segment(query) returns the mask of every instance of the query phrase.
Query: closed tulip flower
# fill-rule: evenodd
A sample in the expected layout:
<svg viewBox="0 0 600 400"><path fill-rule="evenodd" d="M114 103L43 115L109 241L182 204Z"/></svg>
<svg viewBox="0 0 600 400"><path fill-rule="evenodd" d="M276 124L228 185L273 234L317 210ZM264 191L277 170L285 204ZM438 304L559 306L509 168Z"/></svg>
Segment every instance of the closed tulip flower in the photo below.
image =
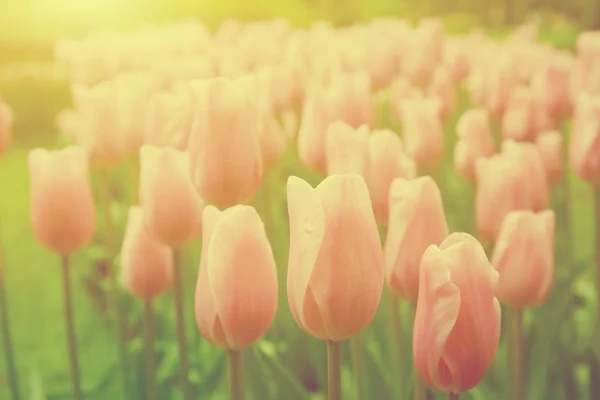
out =
<svg viewBox="0 0 600 400"><path fill-rule="evenodd" d="M569 150L569 159L575 173L581 178L585 180L596 184L600 182L600 96L581 95L578 99L575 106Z"/></svg>
<svg viewBox="0 0 600 400"><path fill-rule="evenodd" d="M396 179L392 184L389 195L390 210L387 237L384 247L385 275L387 284L395 295L413 301L417 300L419 285L419 267L424 251L431 245L438 245L445 239L449 232L448 226L444 212L441 194L434 180L428 176L424 176L412 180Z"/></svg>
<svg viewBox="0 0 600 400"><path fill-rule="evenodd" d="M518 87L513 90L506 109L502 118L502 136L506 139L511 139L519 141L524 141L533 139L534 135L534 93L529 87Z"/></svg>
<svg viewBox="0 0 600 400"><path fill-rule="evenodd" d="M453 233L445 239L439 247L432 244L426 251L421 262L420 272L419 295L414 323L413 346L414 360L417 372L426 384L442 392L462 393L474 387L480 382L491 365L498 349L501 324L501 309L495 294L498 277L498 273L489 262L481 244L470 235L463 233Z"/></svg>
<svg viewBox="0 0 600 400"><path fill-rule="evenodd" d="M34 233L37 240L48 249L59 254L66 255L73 253L81 248L91 240L95 230L95 208L88 173L88 156L85 150L78 146L71 146L61 150L51 151L40 149L35 149L30 152L28 161L30 173L31 199L31 217Z"/></svg>
<svg viewBox="0 0 600 400"><path fill-rule="evenodd" d="M543 303L549 296L554 281L554 254L555 216L553 211L547 210L537 213L529 211L518 211L510 213L505 219L498 237L492 258L492 263L499 273L499 279L496 291L497 297L504 303L513 308L520 308L535 307Z"/></svg>
<svg viewBox="0 0 600 400"><path fill-rule="evenodd" d="M259 132L258 111L254 102L254 86L252 80L245 78L233 80L225 78L215 78L208 83L198 92L205 99L198 101L197 113L190 139L189 146L191 175L195 186L201 196L207 201L221 207L227 207L250 200L256 193L260 185L263 171Z"/></svg>
<svg viewBox="0 0 600 400"><path fill-rule="evenodd" d="M150 300L169 289L172 281L172 251L170 247L158 241L148 230L141 206L133 206L129 210L125 235L121 250L121 274L125 288L134 295L143 299Z"/></svg>
<svg viewBox="0 0 600 400"><path fill-rule="evenodd" d="M140 190L139 197L145 220L151 233L161 242L173 247L178 247L201 235L201 221L203 202L193 186L189 171L189 158L187 153L171 148L161 148L144 145L140 151Z"/></svg>
<svg viewBox="0 0 600 400"><path fill-rule="evenodd" d="M177 92L157 92L152 95L148 102L144 119L144 136L143 140L144 144L161 147L168 146L183 150L187 149L189 138L189 128L188 123L190 112L188 102L188 98L181 93Z"/></svg>
<svg viewBox="0 0 600 400"><path fill-rule="evenodd" d="M333 106L333 112L336 118L343 121L356 128L362 125L366 125L372 127L374 123L374 110L371 89L371 84L369 75L365 72L348 74L337 74L333 79L328 90L331 91Z"/></svg>
<svg viewBox="0 0 600 400"><path fill-rule="evenodd" d="M451 72L448 67L443 66L437 68L434 73L430 84L428 90L429 95L440 99L441 103L441 112L442 118L447 118L455 108L456 102L456 89L454 79Z"/></svg>
<svg viewBox="0 0 600 400"><path fill-rule="evenodd" d="M487 111L483 109L472 109L464 112L461 116L457 124L457 134L459 139L455 145L454 158L455 166L457 170L463 177L473 179L475 162L479 157L488 157L494 154L494 145Z"/></svg>
<svg viewBox="0 0 600 400"><path fill-rule="evenodd" d="M532 187L522 160L520 160L513 155L504 153L494 155L488 158L479 158L476 162L475 167L476 185L475 206L476 222L479 232L486 241L493 242L497 237L502 221L511 211L531 209L533 202Z"/></svg>
<svg viewBox="0 0 600 400"><path fill-rule="evenodd" d="M378 223L384 225L388 224L389 196L390 190L393 181L397 178L413 179L417 176L417 172L415 163L409 156L404 153L403 145L398 135L389 130L376 130L371 133L368 142L368 165L365 176L372 202L375 216Z"/></svg>
<svg viewBox="0 0 600 400"><path fill-rule="evenodd" d="M266 333L275 316L278 296L276 264L265 231L263 223L254 208L244 205L238 205L221 212L213 206L205 207L203 215L203 241L199 274L196 288L195 303L196 322L201 333L211 343L219 347L230 350L239 350L252 344Z"/></svg>
<svg viewBox="0 0 600 400"><path fill-rule="evenodd" d="M363 125L359 129L355 129L351 126L341 121L338 121L331 124L326 133L326 151L327 171L328 175L341 174L350 174L348 173L363 175L366 169L367 161L367 154L366 149L369 136L369 131L368 127Z"/></svg>
<svg viewBox="0 0 600 400"><path fill-rule="evenodd" d="M287 146L287 139L282 130L275 117L272 102L266 94L262 94L258 102L259 116L259 134L261 151L264 169L274 166L285 153Z"/></svg>
<svg viewBox="0 0 600 400"><path fill-rule="evenodd" d="M292 314L299 326L307 333L322 340L341 341L359 333L371 322L379 305L384 281L381 245L367 187L362 177L358 175L335 175L327 178L314 189L307 182L293 176L288 179L287 189L290 224L290 248L287 279L288 299Z"/></svg>
<svg viewBox="0 0 600 400"><path fill-rule="evenodd" d="M563 138L561 133L556 131L547 131L538 135L536 139L536 145L543 161L548 179L551 183L556 183L561 181L563 176L563 164L562 160Z"/></svg>
<svg viewBox="0 0 600 400"><path fill-rule="evenodd" d="M0 155L2 155L6 150L9 144L12 132L12 111L10 107L4 102L0 98Z"/></svg>
<svg viewBox="0 0 600 400"><path fill-rule="evenodd" d="M443 140L443 130L440 113L441 102L437 99L431 98L415 98L403 102L401 115L402 129L402 133L406 152L416 163L420 167L432 167L438 164L443 156L444 147Z"/></svg>

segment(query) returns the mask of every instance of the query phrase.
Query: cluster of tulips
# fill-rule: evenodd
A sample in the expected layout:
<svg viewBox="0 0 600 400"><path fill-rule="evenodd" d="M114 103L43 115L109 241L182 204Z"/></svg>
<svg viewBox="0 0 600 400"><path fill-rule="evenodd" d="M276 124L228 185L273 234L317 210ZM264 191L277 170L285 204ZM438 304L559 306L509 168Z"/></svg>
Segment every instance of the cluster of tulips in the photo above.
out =
<svg viewBox="0 0 600 400"><path fill-rule="evenodd" d="M131 294L145 300L147 320L147 373L152 386L154 370L151 321L152 301L174 283L182 385L188 385L181 274L177 249L201 236L202 246L195 297L195 321L205 340L229 352L231 399L243 398L240 351L263 337L274 319L278 304L278 269L260 214L248 203L256 194L266 173L290 151L308 168L325 177L315 188L298 176L286 177L290 243L286 293L291 313L301 330L328 343L328 399L341 399L340 345L360 332L373 320L385 286L393 293L396 314L398 298L414 304L413 355L418 378L415 384L415 398L425 399L423 383L454 398L476 386L491 365L500 343L501 303L514 314L515 325L522 326L522 310L539 306L549 297L554 281L555 215L549 204L551 186L563 182L563 123L572 117L569 163L578 176L596 186L600 176L600 33L581 33L575 54L538 42L536 27L525 26L503 41L491 40L481 32L456 37L444 34L442 23L430 18L413 27L403 20L385 19L338 29L321 22L308 29L295 29L282 20L245 24L227 20L214 35L198 22L188 21L159 28L147 27L127 34L97 33L81 39L60 41L56 54L71 76L74 107L58 115L58 127L77 144L60 150L33 149L29 156L31 183L31 221L36 239L64 260L69 339L75 398L81 399L69 290L68 257L89 243L95 231L95 206L89 178L89 165L105 171L129 156L139 157L139 205L131 206L120 254L122 284ZM449 143L453 144L453 161L458 174L473 184L476 192L459 207L475 214L476 233L449 232L441 191L446 171L434 172L443 159ZM467 89L472 106L461 114L452 137L444 136L444 126L455 111L460 87ZM10 129L9 106L0 104L0 150L4 149ZM516 335L516 381L522 373L522 333ZM501 147L493 137L494 123L500 124ZM523 399L523 386L517 382L513 400ZM398 133L386 127L386 115L396 124ZM399 333L397 314L389 320ZM150 388L146 397L152 400L156 393Z"/></svg>

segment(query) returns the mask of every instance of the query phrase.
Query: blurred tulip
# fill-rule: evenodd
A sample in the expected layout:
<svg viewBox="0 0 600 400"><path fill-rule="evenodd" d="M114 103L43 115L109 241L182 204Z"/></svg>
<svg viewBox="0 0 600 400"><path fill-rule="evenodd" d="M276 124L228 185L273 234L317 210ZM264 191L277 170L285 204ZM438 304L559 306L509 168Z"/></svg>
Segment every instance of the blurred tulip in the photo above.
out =
<svg viewBox="0 0 600 400"><path fill-rule="evenodd" d="M189 169L189 159L187 153L171 148L161 148L145 145L140 149L140 173L139 198L145 220L150 232L160 241L172 247L179 247L201 235L201 217L203 205L203 201L197 193L191 180Z"/></svg>
<svg viewBox="0 0 600 400"><path fill-rule="evenodd" d="M331 91L333 109L332 111L335 118L343 121L356 128L364 124L370 127L374 126L374 108L369 75L363 71L359 73L345 74L339 74L334 77L328 89Z"/></svg>
<svg viewBox="0 0 600 400"><path fill-rule="evenodd" d="M432 80L428 88L428 95L439 98L441 102L441 117L445 119L453 112L456 104L456 87L450 70L444 66L440 66L435 71L432 77Z"/></svg>
<svg viewBox="0 0 600 400"><path fill-rule="evenodd" d="M413 344L413 353L417 372L426 384L442 392L463 393L476 386L483 378L487 370L491 366L499 345L501 322L501 309L498 301L494 295L498 279L498 273L489 262L481 244L470 235L462 233L453 233L444 240L440 246L431 245L426 251L421 262L420 273L419 294L414 325Z"/></svg>
<svg viewBox="0 0 600 400"><path fill-rule="evenodd" d="M266 333L276 314L278 293L276 267L271 248L266 235L263 223L253 207L242 205L238 205L221 212L213 206L205 207L203 215L203 240L199 274L196 288L195 301L196 322L200 331L205 338L214 345L229 350L238 350L251 345Z"/></svg>
<svg viewBox="0 0 600 400"><path fill-rule="evenodd" d="M364 175L367 165L367 146L369 135L369 128L363 124L358 130L340 120L331 124L326 132L326 151L327 175L346 174L355 174Z"/></svg>
<svg viewBox="0 0 600 400"><path fill-rule="evenodd" d="M383 287L383 265L381 245L367 187L362 177L355 175L336 175L327 178L314 189L302 179L293 176L288 179L287 189L290 224L290 247L287 282L289 304L295 320L305 332L322 340L341 341L359 333L372 321L379 304Z"/></svg>
<svg viewBox="0 0 600 400"><path fill-rule="evenodd" d="M148 230L141 206L132 206L128 213L127 225L120 255L121 259L121 270L122 278L125 288L134 295L143 299L150 300L161 294L170 288L172 280L172 251L170 247L158 241Z"/></svg>
<svg viewBox="0 0 600 400"><path fill-rule="evenodd" d="M464 112L459 119L456 129L458 138L454 151L454 163L457 170L461 176L469 179L473 179L475 174L475 163L478 158L491 156L495 150L488 114L485 109L471 109Z"/></svg>
<svg viewBox="0 0 600 400"><path fill-rule="evenodd" d="M572 128L569 150L569 156L570 162L575 173L581 178L585 180L596 184L600 182L600 96L580 95L576 103L573 117Z"/></svg>
<svg viewBox="0 0 600 400"><path fill-rule="evenodd" d="M513 91L510 97L505 111L502 118L502 137L505 139L511 139L521 141L532 140L534 136L534 104L533 93L530 88L522 87L516 87Z"/></svg>
<svg viewBox="0 0 600 400"><path fill-rule="evenodd" d="M545 168L545 164L541 154L536 145L532 143L518 142L507 140L502 142L502 152L515 154L515 162L521 163L525 169L528 182L531 187L532 198L532 202L531 206L534 211L539 211L548 208L550 200L550 194L549 190L548 179Z"/></svg>
<svg viewBox="0 0 600 400"><path fill-rule="evenodd" d="M215 78L198 89L199 95L203 99L198 101L195 120L190 138L189 147L191 175L195 186L201 196L207 201L219 207L227 207L250 200L256 193L260 185L263 171L259 132L258 110L254 101L254 86L252 80L245 78L234 80L223 78Z"/></svg>
<svg viewBox="0 0 600 400"><path fill-rule="evenodd" d="M2 155L7 149L11 139L12 133L12 111L8 104L4 102L0 98L0 155Z"/></svg>
<svg viewBox="0 0 600 400"><path fill-rule="evenodd" d="M143 143L148 145L160 147L170 146L182 150L187 149L189 138L189 115L191 111L189 108L189 99L180 92L173 91L169 92L156 92L148 100L143 121Z"/></svg>
<svg viewBox="0 0 600 400"><path fill-rule="evenodd" d="M402 127L402 133L406 152L415 162L420 167L432 167L438 164L443 156L444 147L443 138L443 128L440 113L441 102L437 99L427 98L408 100L402 103L401 117Z"/></svg>
<svg viewBox="0 0 600 400"><path fill-rule="evenodd" d="M424 252L431 244L438 245L445 239L449 232L444 211L441 194L434 180L428 176L423 176L412 180L398 179L393 181L389 194L390 211L387 236L384 248L385 273L386 281L395 295L413 301L417 300L419 285L419 266Z"/></svg>
<svg viewBox="0 0 600 400"><path fill-rule="evenodd" d="M476 188L475 203L476 224L483 239L489 242L494 242L499 232L502 221L511 211L531 209L533 202L533 189L528 178L523 161L518 159L512 154L503 153L494 155L488 158L480 158L476 160L475 167Z"/></svg>
<svg viewBox="0 0 600 400"><path fill-rule="evenodd" d="M264 169L274 166L284 154L287 148L287 140L273 112L273 106L266 94L261 94L258 100L259 124L259 136Z"/></svg>
<svg viewBox="0 0 600 400"><path fill-rule="evenodd" d="M543 161L549 182L556 183L561 181L563 177L563 138L561 133L557 131L547 131L538 135L536 139L536 145Z"/></svg>
<svg viewBox="0 0 600 400"><path fill-rule="evenodd" d="M368 186L375 216L378 223L382 225L388 225L389 195L393 180L399 178L414 179L417 175L416 165L413 160L404 153L403 145L398 135L389 130L376 130L371 133L368 142L368 164L365 175L365 179Z"/></svg>
<svg viewBox="0 0 600 400"><path fill-rule="evenodd" d="M497 117L502 117L510 100L513 90L517 86L518 81L515 75L513 64L513 59L508 55L504 55L488 61L489 65L485 67L490 69L486 71L485 90L485 101L486 107L492 116Z"/></svg>
<svg viewBox="0 0 600 400"><path fill-rule="evenodd" d="M95 229L95 209L88 172L88 156L83 148L76 146L71 146L60 150L50 151L38 148L31 151L28 159L30 175L31 199L31 219L35 236L38 241L51 251L65 255L73 253L81 248L92 239Z"/></svg>
<svg viewBox="0 0 600 400"><path fill-rule="evenodd" d="M390 90L390 109L392 116L396 121L400 122L402 117L402 105L405 100L409 100L415 98L420 98L424 96L422 89L413 85L405 76L399 76L391 83Z"/></svg>
<svg viewBox="0 0 600 400"><path fill-rule="evenodd" d="M554 254L555 216L553 211L546 210L536 214L530 211L517 211L509 213L504 220L498 237L492 258L492 263L499 273L499 278L496 293L500 301L514 308L526 308L539 306L546 300L550 293L554 278Z"/></svg>

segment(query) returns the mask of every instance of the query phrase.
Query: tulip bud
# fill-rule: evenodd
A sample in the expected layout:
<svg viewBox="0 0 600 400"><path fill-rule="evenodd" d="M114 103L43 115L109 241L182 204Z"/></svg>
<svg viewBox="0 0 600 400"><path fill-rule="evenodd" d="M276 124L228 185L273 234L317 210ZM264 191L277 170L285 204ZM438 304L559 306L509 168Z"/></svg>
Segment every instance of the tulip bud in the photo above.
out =
<svg viewBox="0 0 600 400"><path fill-rule="evenodd" d="M457 170L463 177L473 179L475 162L478 158L491 156L494 152L494 144L490 127L488 113L483 109L472 109L464 112L461 116L457 124L456 130L459 139L455 145L454 158L455 166Z"/></svg>
<svg viewBox="0 0 600 400"><path fill-rule="evenodd" d="M492 258L492 263L500 274L496 292L499 300L513 308L522 308L538 306L546 300L550 293L554 278L554 252L555 218L554 211L546 210L536 214L530 211L516 211L508 214L503 223L498 237Z"/></svg>
<svg viewBox="0 0 600 400"><path fill-rule="evenodd" d="M360 73L346 74L336 74L329 88L332 97L334 118L345 122L355 128L365 125L372 127L374 123L374 111L370 80L369 75L365 72Z"/></svg>
<svg viewBox="0 0 600 400"><path fill-rule="evenodd" d="M341 341L362 331L372 320L379 304L383 287L383 266L381 245L367 187L362 177L355 175L335 175L327 178L314 189L302 179L293 176L288 179L287 189L290 224L290 248L287 279L288 299L293 317L301 328L309 334L323 340Z"/></svg>
<svg viewBox="0 0 600 400"><path fill-rule="evenodd" d="M150 97L147 106L144 121L144 131L143 143L148 145L160 147L170 146L182 150L187 148L189 140L189 128L188 123L190 112L188 102L189 99L181 93L175 92L158 92Z"/></svg>
<svg viewBox="0 0 600 400"><path fill-rule="evenodd" d="M367 155L366 150L369 134L369 128L363 124L358 130L342 121L338 121L331 124L326 132L326 153L327 171L328 175L341 174L357 174L362 175L365 173L367 162Z"/></svg>
<svg viewBox="0 0 600 400"><path fill-rule="evenodd" d="M536 145L543 161L548 179L551 183L556 183L561 181L563 176L562 149L563 142L562 133L555 131L548 131L540 134L536 139Z"/></svg>
<svg viewBox="0 0 600 400"><path fill-rule="evenodd" d="M143 210L143 214L149 230L158 240L172 247L179 247L200 235L200 230L203 202L193 186L189 171L189 158L187 153L171 148L161 148L145 145L140 150L140 172L139 199Z"/></svg>
<svg viewBox="0 0 600 400"><path fill-rule="evenodd" d="M372 202L375 216L378 223L384 225L388 223L389 197L390 189L395 178L414 179L417 175L416 165L413 160L404 153L402 142L398 135L389 130L376 130L370 135L368 143L368 165L365 176Z"/></svg>
<svg viewBox="0 0 600 400"><path fill-rule="evenodd" d="M432 244L438 245L445 239L449 232L448 226L444 212L441 194L434 180L428 175L411 180L399 179L394 180L391 187L389 197L390 210L387 237L384 247L385 275L387 284L395 295L413 301L417 300L419 285L419 267L424 251Z"/></svg>
<svg viewBox="0 0 600 400"><path fill-rule="evenodd" d="M575 173L581 178L585 180L596 184L600 183L600 96L581 95L576 102L573 118L572 130L569 149L569 159Z"/></svg>
<svg viewBox="0 0 600 400"><path fill-rule="evenodd" d="M172 251L170 247L157 241L155 237L149 232L144 220L143 212L141 206L132 206L128 213L127 226L120 256L122 277L125 288L137 297L150 300L169 289L172 281Z"/></svg>
<svg viewBox="0 0 600 400"><path fill-rule="evenodd" d="M276 265L263 223L253 207L242 205L238 205L221 212L213 206L205 207L203 215L203 242L199 274L196 288L195 303L196 322L201 333L207 340L216 346L231 350L239 350L252 344L266 333L276 314L278 294Z"/></svg>
<svg viewBox="0 0 600 400"><path fill-rule="evenodd" d="M2 155L6 150L10 142L12 131L12 111L10 107L4 102L0 98L0 155Z"/></svg>
<svg viewBox="0 0 600 400"><path fill-rule="evenodd" d="M78 250L92 239L95 228L95 208L88 173L88 156L85 150L78 146L71 146L61 150L51 151L37 148L31 151L28 158L30 174L31 198L31 217L34 233L38 241L51 251L65 255L70 254Z"/></svg>
<svg viewBox="0 0 600 400"><path fill-rule="evenodd" d="M440 246L431 245L426 251L421 262L420 273L419 293L414 325L413 344L413 355L417 372L426 384L442 392L462 393L476 386L481 380L492 363L499 345L501 321L501 309L498 301L494 295L498 279L498 273L489 262L481 244L470 235L462 233L453 233L444 240Z"/></svg>
<svg viewBox="0 0 600 400"><path fill-rule="evenodd" d="M443 156L444 147L443 144L443 129L440 114L441 103L438 99L428 98L406 100L402 104L401 116L402 126L402 133L406 152L416 163L419 166L431 167L437 164Z"/></svg>
<svg viewBox="0 0 600 400"><path fill-rule="evenodd" d="M221 207L227 207L250 200L256 193L260 185L263 171L259 134L258 113L254 99L254 86L252 80L245 78L234 80L223 78L215 78L199 89L199 95L203 98L198 101L197 113L189 144L191 176L200 196L209 202Z"/></svg>

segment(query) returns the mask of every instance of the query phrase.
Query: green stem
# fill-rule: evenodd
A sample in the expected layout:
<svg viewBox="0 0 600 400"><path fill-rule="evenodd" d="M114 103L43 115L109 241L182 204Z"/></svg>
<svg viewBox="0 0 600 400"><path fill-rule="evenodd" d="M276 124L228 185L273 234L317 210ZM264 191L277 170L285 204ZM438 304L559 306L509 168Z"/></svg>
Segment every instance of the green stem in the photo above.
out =
<svg viewBox="0 0 600 400"><path fill-rule="evenodd" d="M73 396L75 400L79 400L83 399L80 385L79 366L77 352L77 346L73 316L72 301L71 284L69 259L67 255L62 255L62 270L64 290L64 300L67 336L70 363L71 377L73 388Z"/></svg>
<svg viewBox="0 0 600 400"><path fill-rule="evenodd" d="M459 394L456 394L451 392L449 393L448 394L448 399L451 400L459 400Z"/></svg>
<svg viewBox="0 0 600 400"><path fill-rule="evenodd" d="M524 400L523 369L524 335L523 328L523 310L519 309L512 309L509 314L511 320L510 325L509 348L511 363L510 363L512 382L512 400Z"/></svg>
<svg viewBox="0 0 600 400"><path fill-rule="evenodd" d="M228 354L228 368L229 378L230 400L243 400L243 368L242 355L241 351L237 350L229 350L227 354Z"/></svg>
<svg viewBox="0 0 600 400"><path fill-rule="evenodd" d="M427 392L426 388L419 375L417 371L415 369L414 380L414 400L426 400L427 398ZM414 306L414 309L413 318L416 313L416 303ZM413 323L414 325L414 321L413 319Z"/></svg>
<svg viewBox="0 0 600 400"><path fill-rule="evenodd" d="M19 400L20 396L18 384L18 376L14 360L11 336L7 306L5 286L1 276L0 279L0 309L2 328L3 343L5 352L6 361L6 365L8 372L9 385L13 400Z"/></svg>
<svg viewBox="0 0 600 400"><path fill-rule="evenodd" d="M114 247L114 226L111 215L111 206L112 200L109 170L105 169L100 171L102 203L105 222L105 242L108 252L108 256L106 261L107 273L110 279L109 302L114 311L114 323L118 345L119 359L122 371L123 387L126 396L130 396L131 390L129 374L127 363L123 322L119 297L119 286L116 274L113 267L113 260L115 252Z"/></svg>
<svg viewBox="0 0 600 400"><path fill-rule="evenodd" d="M596 293L600 293L600 185L594 185L595 231L595 240L594 244L595 254L595 279ZM592 356L590 362L590 374L591 398L597 398L600 394L600 389L598 383L600 380L600 364L598 359L594 356ZM597 296L596 315L596 331L599 332L600 324L600 295Z"/></svg>
<svg viewBox="0 0 600 400"><path fill-rule="evenodd" d="M404 349L404 335L401 322L399 306L399 300L390 291L389 296L390 311L391 337L392 347L394 354L394 365L396 372L395 376L397 377L400 388L404 387L405 378L404 363L405 354Z"/></svg>
<svg viewBox="0 0 600 400"><path fill-rule="evenodd" d="M342 400L341 379L341 342L336 342L328 340L327 343L327 349L328 393L328 400Z"/></svg>
<svg viewBox="0 0 600 400"><path fill-rule="evenodd" d="M181 382L183 390L183 398L186 400L190 398L189 381L189 368L187 344L185 330L185 318L183 284L181 260L179 249L173 249L174 286L175 303L176 311L176 333L178 342L178 346L180 366Z"/></svg>
<svg viewBox="0 0 600 400"><path fill-rule="evenodd" d="M146 299L144 305L144 311L145 341L145 354L146 360L145 364L146 370L146 386L147 390L146 397L149 400L157 400L155 384L155 359L153 343L154 343L154 334L152 300L150 299Z"/></svg>
<svg viewBox="0 0 600 400"><path fill-rule="evenodd" d="M359 334L353 336L350 340L352 361L353 365L353 370L355 379L357 396L356 397L357 400L361 400L365 398L365 384L363 368L364 361L363 358L362 345L361 340Z"/></svg>

